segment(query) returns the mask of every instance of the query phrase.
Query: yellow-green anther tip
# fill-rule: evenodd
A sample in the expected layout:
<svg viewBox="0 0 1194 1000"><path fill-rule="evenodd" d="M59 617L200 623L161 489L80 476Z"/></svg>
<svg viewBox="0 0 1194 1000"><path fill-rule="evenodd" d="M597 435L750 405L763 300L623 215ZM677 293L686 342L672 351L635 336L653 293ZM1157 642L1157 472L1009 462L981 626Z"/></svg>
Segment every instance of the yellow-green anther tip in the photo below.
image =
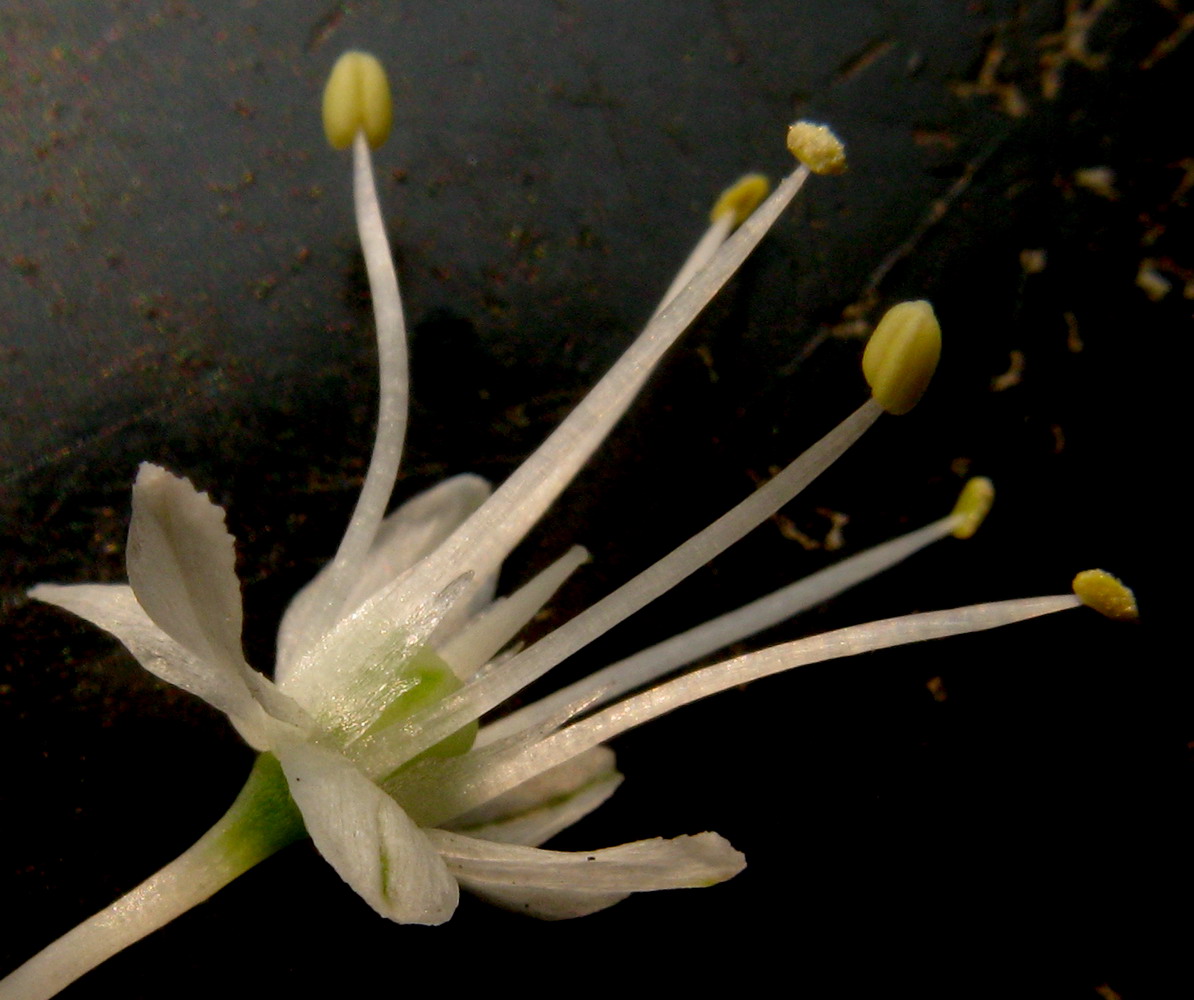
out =
<svg viewBox="0 0 1194 1000"><path fill-rule="evenodd" d="M872 334L865 350L862 365L864 375L875 399L887 412L898 415L909 412L918 402L926 390L938 363L941 347L941 331L932 307L927 301L919 300L894 305L882 318Z"/></svg>
<svg viewBox="0 0 1194 1000"><path fill-rule="evenodd" d="M722 192L710 213L710 221L715 222L728 215L732 215L733 227L740 226L769 194L771 186L768 178L761 174L753 173L744 176Z"/></svg>
<svg viewBox="0 0 1194 1000"><path fill-rule="evenodd" d="M787 137L787 145L792 154L814 173L825 175L842 174L848 169L844 145L828 126L801 120L790 126Z"/></svg>
<svg viewBox="0 0 1194 1000"><path fill-rule="evenodd" d="M384 68L376 56L360 51L348 51L340 56L333 68L323 93L322 116L326 137L333 148L342 149L350 146L358 131L363 131L371 147L376 149L386 140L392 126L393 110L391 94Z"/></svg>
<svg viewBox="0 0 1194 1000"><path fill-rule="evenodd" d="M1136 621L1140 615L1133 591L1111 574L1101 569L1092 569L1077 573L1072 584L1074 594L1085 604L1107 617L1119 621Z"/></svg>
<svg viewBox="0 0 1194 1000"><path fill-rule="evenodd" d="M991 509L995 496L994 484L987 477L972 477L963 487L951 515L957 521L952 533L954 538L967 539L974 535Z"/></svg>

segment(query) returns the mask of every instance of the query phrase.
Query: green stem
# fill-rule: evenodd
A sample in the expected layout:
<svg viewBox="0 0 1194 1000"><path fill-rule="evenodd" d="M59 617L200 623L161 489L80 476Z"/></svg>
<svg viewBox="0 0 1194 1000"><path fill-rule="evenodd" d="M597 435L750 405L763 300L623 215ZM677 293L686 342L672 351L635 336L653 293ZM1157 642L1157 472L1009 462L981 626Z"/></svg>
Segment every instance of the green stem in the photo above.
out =
<svg viewBox="0 0 1194 1000"><path fill-rule="evenodd" d="M42 1000L53 996L88 971L207 898L265 858L307 834L300 813L291 799L281 767L273 754L260 754L246 783L228 812L192 847L146 881L39 952L0 983L0 1000Z"/></svg>

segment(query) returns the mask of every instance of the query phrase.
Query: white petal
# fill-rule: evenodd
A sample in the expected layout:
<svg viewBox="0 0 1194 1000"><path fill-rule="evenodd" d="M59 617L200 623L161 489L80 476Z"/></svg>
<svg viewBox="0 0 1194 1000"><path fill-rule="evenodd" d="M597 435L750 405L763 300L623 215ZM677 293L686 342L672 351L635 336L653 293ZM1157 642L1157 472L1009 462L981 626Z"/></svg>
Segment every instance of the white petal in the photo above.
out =
<svg viewBox="0 0 1194 1000"><path fill-rule="evenodd" d="M472 881L462 877L461 885L476 896L494 905L510 911L544 920L570 919L587 915L607 908L627 898L631 892L604 893L575 890L546 889L530 886L496 885Z"/></svg>
<svg viewBox="0 0 1194 1000"><path fill-rule="evenodd" d="M464 887L542 917L559 918L578 916L607 906L633 892L709 886L733 877L745 867L745 858L721 837L710 832L667 840L658 838L590 852L559 852L480 840L440 830L429 830L426 835Z"/></svg>
<svg viewBox="0 0 1194 1000"><path fill-rule="evenodd" d="M621 784L623 777L614 767L614 753L606 747L600 745L522 784L448 824L453 830L484 840L538 846L577 822L604 803Z"/></svg>
<svg viewBox="0 0 1194 1000"><path fill-rule="evenodd" d="M159 627L202 660L239 667L243 662L240 640L242 619L240 587L235 572L234 540L225 528L223 511L189 482L147 462L141 466L133 491L133 511L128 540L127 563L130 583L139 603Z"/></svg>
<svg viewBox="0 0 1194 1000"><path fill-rule="evenodd" d="M459 475L413 497L384 519L365 559L359 568L358 577L339 615L347 616L371 596L393 582L419 560L432 551L487 498L491 489L484 480L472 475ZM328 576L326 568L295 596L287 610L279 631L276 679L282 684L304 648L314 644L335 622L322 619L313 612L324 602Z"/></svg>
<svg viewBox="0 0 1194 1000"><path fill-rule="evenodd" d="M316 847L338 874L380 914L399 923L441 924L452 916L458 901L458 885L426 837L393 799L385 795L340 754L304 741L282 741L274 747L286 776L290 791Z"/></svg>
<svg viewBox="0 0 1194 1000"><path fill-rule="evenodd" d="M87 620L118 638L145 669L162 679L200 697L227 714L247 741L257 749L265 749L267 741L261 726L261 711L240 673L225 663L200 659L178 643L153 622L126 584L86 584L69 586L42 584L30 590L30 596L62 608Z"/></svg>

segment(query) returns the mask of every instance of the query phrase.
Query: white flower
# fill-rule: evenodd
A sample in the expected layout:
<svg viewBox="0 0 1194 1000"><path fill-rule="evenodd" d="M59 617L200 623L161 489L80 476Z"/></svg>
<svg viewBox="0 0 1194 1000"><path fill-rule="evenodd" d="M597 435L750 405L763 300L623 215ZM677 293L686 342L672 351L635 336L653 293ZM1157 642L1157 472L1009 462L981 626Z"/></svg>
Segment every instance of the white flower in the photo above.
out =
<svg viewBox="0 0 1194 1000"><path fill-rule="evenodd" d="M867 578L947 534L971 534L990 502L990 485L978 480L945 518L694 629L480 728L476 720L694 571L788 502L886 411L902 414L916 404L936 364L940 333L927 302L892 308L875 333L863 364L874 397L764 486L669 555L544 639L503 659L499 654L587 555L576 547L511 596L492 599L500 566L618 420L658 360L762 237L811 172L802 165L767 198L761 180L749 177L717 204L712 225L638 340L548 440L495 493L472 475L450 479L384 516L398 469L407 414L406 356L401 303L374 189L368 150L389 128L389 94L377 61L355 52L337 63L325 97L325 125L334 145L353 144L358 222L375 304L382 387L377 443L356 510L335 558L291 603L280 629L273 681L248 666L241 648L242 610L233 541L221 510L186 480L149 464L136 477L127 553L128 585L40 585L31 595L81 616L117 636L148 670L216 705L261 756L243 793L220 823L176 862L42 952L0 984L0 996L48 996L305 832L337 872L379 913L398 922L439 923L453 915L460 885L507 906L545 917L573 917L609 906L635 891L714 885L742 870L744 858L717 834L650 840L575 855L538 846L600 805L621 781L605 743L620 732L691 701L769 674L870 649L986 628L1090 602L1128 615L1130 595L1103 574L1086 579L1082 599L1071 594L973 607L864 625L738 657L650 687L659 678ZM829 173L843 168L840 145L826 130L801 125L789 137L795 151Z"/></svg>

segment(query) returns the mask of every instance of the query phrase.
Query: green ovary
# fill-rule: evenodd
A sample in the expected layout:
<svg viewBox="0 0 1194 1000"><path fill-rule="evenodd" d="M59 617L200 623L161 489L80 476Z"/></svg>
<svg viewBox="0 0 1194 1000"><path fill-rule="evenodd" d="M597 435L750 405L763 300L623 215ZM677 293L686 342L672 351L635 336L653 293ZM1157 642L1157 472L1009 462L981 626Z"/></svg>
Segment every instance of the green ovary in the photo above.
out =
<svg viewBox="0 0 1194 1000"><path fill-rule="evenodd" d="M446 663L429 647L424 646L402 668L403 678L407 683L402 691L386 708L370 728L369 733L377 732L403 720L418 711L453 694L462 687L463 683ZM472 748L478 729L478 722L474 720L418 755L405 765L430 757L448 757L462 755Z"/></svg>

